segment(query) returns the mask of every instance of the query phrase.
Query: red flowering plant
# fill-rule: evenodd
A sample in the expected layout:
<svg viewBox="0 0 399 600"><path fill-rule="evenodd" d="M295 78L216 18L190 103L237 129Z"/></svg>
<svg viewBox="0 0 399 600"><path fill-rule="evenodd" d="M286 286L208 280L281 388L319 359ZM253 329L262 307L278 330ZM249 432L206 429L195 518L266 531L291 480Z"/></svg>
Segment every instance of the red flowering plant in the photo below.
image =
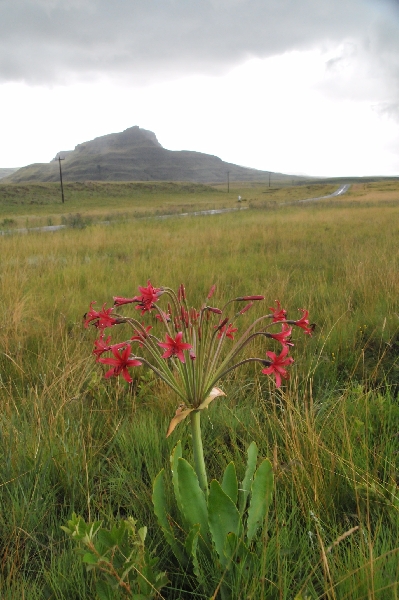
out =
<svg viewBox="0 0 399 600"><path fill-rule="evenodd" d="M206 300L200 309L189 306L184 285L180 285L177 292L167 287L155 288L149 280L146 287L140 286L138 295L130 298L114 297L114 306L107 309L105 303L100 311L96 311L91 303L85 321L85 326L94 325L99 331L101 336L95 341L93 353L97 362L111 367L105 374L106 378L121 375L128 383L133 380L128 370L141 366L147 366L177 394L181 402L169 426L167 437L179 423L190 415L195 465L201 489L206 490L207 484L200 430L200 413L217 397L226 394L215 384L229 372L249 362L261 363L263 375L274 375L277 388L281 386L282 380L290 378L287 369L294 361L288 354L293 345L291 338L293 327L299 327L310 336L315 326L309 323L307 310L301 308L302 316L299 320L287 320L287 312L276 300L276 306L270 308L270 312L258 318L240 334L237 325L241 316L250 310L254 303L265 299L262 295L239 296L230 300L221 308L209 305L216 286L212 286ZM273 339L282 345L280 355L268 350L265 358L256 357L240 358L241 351L253 340L260 337ZM104 339L104 329L125 323L133 329L133 335L123 343L111 344L111 335ZM140 314L140 320L135 316L125 316L117 312L118 308L132 303ZM155 317L153 321L154 326L141 322L141 317ZM160 299L167 307L159 307ZM163 336L157 333L163 328ZM278 329L273 334L270 329ZM104 357L108 352L112 356Z"/></svg>

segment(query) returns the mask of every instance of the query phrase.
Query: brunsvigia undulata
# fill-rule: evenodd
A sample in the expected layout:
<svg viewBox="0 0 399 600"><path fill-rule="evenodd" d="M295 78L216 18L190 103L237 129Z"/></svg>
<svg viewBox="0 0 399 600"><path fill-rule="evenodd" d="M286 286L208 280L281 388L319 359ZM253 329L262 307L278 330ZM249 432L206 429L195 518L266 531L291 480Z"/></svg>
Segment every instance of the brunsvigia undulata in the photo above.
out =
<svg viewBox="0 0 399 600"><path fill-rule="evenodd" d="M240 317L249 311L254 303L264 301L264 295L246 295L233 298L220 307L214 305L215 285L212 286L206 299L200 308L192 307L187 300L185 288L182 283L176 292L168 287L154 287L149 280L146 286L139 286L139 295L130 298L114 297L114 307L95 310L93 301L85 318L85 326L94 325L100 334L94 343L94 353L97 362L109 367L105 374L106 378L121 376L128 382L132 382L130 370L139 367L147 366L176 393L180 400L180 404L168 427L168 436L180 422L189 416L191 423L195 468L201 488L205 491L208 487L203 454L200 425L200 414L216 397L226 395L216 384L228 373L249 362L260 363L262 374L274 376L276 385L280 387L282 380L290 378L287 369L294 360L289 354L292 345L291 336L294 327L302 329L305 334L311 335L315 325L309 323L307 310L301 308L302 316L296 320L288 319L286 311L277 300L265 315L255 319L243 332L239 331ZM280 352L266 351L265 357L252 357L240 358L241 351L253 340L258 337L273 339L281 345ZM125 341L113 344L110 336L105 335L104 330L122 324L130 326L130 337ZM121 315L121 307L133 304L137 312L130 316Z"/></svg>

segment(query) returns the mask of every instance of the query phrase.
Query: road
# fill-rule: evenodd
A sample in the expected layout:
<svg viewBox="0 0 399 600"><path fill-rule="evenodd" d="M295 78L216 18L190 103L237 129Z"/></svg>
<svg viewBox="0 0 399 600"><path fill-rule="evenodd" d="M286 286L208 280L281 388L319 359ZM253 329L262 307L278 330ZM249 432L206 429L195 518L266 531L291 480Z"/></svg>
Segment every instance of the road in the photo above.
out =
<svg viewBox="0 0 399 600"><path fill-rule="evenodd" d="M344 184L331 194L319 197L309 198L291 202L280 203L279 206L286 205L313 202L315 201L327 199L343 195L344 194L349 190L350 186L350 184Z"/></svg>

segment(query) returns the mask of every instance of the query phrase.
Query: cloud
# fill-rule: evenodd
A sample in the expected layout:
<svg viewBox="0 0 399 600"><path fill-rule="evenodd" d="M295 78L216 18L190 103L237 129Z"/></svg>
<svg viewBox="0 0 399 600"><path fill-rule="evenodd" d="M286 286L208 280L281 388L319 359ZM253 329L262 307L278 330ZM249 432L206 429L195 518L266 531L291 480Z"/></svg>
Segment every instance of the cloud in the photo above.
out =
<svg viewBox="0 0 399 600"><path fill-rule="evenodd" d="M372 106L372 109L379 115L394 119L395 121L399 122L399 102L391 102L393 103L386 102L382 102Z"/></svg>
<svg viewBox="0 0 399 600"><path fill-rule="evenodd" d="M0 82L23 81L32 84L46 85L111 76L140 83L189 73L220 74L251 57L263 58L297 49L303 50L323 45L327 48L342 42L352 42L372 57L381 57L380 65L385 77L399 79L399 9L397 0L266 0L140 0L61 0L0 0ZM339 66L339 58L329 66Z"/></svg>

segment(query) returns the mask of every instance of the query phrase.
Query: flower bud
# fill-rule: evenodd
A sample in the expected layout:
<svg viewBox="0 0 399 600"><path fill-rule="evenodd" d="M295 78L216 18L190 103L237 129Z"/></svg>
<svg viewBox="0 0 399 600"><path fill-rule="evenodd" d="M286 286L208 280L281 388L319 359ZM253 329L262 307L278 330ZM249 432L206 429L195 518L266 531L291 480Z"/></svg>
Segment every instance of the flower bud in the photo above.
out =
<svg viewBox="0 0 399 600"><path fill-rule="evenodd" d="M178 291L178 299L180 303L181 301L182 300L186 300L186 296L185 289L183 284L180 284Z"/></svg>
<svg viewBox="0 0 399 600"><path fill-rule="evenodd" d="M216 287L216 284L215 284L213 285L212 285L208 294L207 299L210 299L213 295L215 291Z"/></svg>
<svg viewBox="0 0 399 600"><path fill-rule="evenodd" d="M205 310L207 310L215 314L222 314L222 310L220 309L215 307L211 307L207 306Z"/></svg>
<svg viewBox="0 0 399 600"><path fill-rule="evenodd" d="M253 305L253 302L251 302L248 304L243 308L239 311L239 315L240 313L241 315L248 311Z"/></svg>
<svg viewBox="0 0 399 600"><path fill-rule="evenodd" d="M257 301L264 300L264 296L260 295L254 295L250 296L245 296L236 298L236 301Z"/></svg>

